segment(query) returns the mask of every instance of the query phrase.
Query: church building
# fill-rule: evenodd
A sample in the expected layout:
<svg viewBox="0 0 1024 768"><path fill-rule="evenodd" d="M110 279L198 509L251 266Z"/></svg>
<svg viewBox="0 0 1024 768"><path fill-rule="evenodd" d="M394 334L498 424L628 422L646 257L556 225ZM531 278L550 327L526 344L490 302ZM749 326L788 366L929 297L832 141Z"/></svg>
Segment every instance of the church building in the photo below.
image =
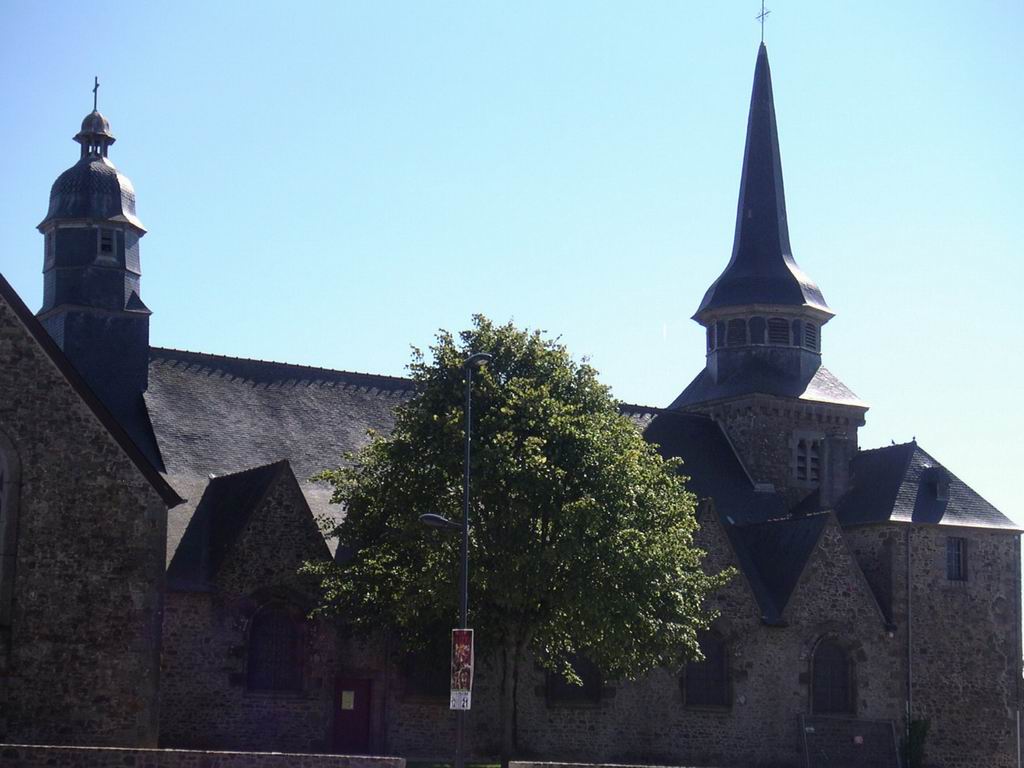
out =
<svg viewBox="0 0 1024 768"><path fill-rule="evenodd" d="M79 160L56 179L42 220L44 304L33 314L0 276L0 742L395 755L447 760L454 739L445 670L397 654L385 632L371 643L350 638L343 622L309 617L317 587L298 573L302 563L336 556L316 521L344 514L329 503L331 487L309 478L393 425L393 410L415 394L410 380L150 346L150 311L142 299L141 223L132 184L109 159L115 139L109 121L95 109L81 122ZM623 404L622 411L665 456L681 458L698 502L699 536L709 570L735 567L737 575L712 601L720 616L700 640L705 659L634 681L609 680L581 659L582 688L534 668L518 685L517 743L521 755L549 760L730 766L897 765L907 740L924 747L925 765L949 768L1018 766L1021 665L1020 529L915 442L863 450L857 440L869 407L821 363L832 312L819 286L798 267L791 250L768 54L762 42L756 58L731 260L704 294L694 285L695 319L706 331L706 359L696 376L666 408ZM482 660L468 724L468 744L479 759L498 754L497 677Z"/></svg>

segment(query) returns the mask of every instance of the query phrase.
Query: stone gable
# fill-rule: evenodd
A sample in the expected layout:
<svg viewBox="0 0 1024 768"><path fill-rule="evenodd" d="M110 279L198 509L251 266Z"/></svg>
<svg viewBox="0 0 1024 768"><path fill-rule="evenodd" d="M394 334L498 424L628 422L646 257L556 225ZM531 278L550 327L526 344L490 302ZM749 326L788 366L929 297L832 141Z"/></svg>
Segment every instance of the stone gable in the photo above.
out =
<svg viewBox="0 0 1024 768"><path fill-rule="evenodd" d="M305 562L330 559L330 552L290 467L285 463L260 503L255 507L248 521L234 542L215 578L216 586L225 593L247 594L277 586L302 589L303 584L296 574Z"/></svg>
<svg viewBox="0 0 1024 768"><path fill-rule="evenodd" d="M0 735L6 740L92 744L154 745L157 737L157 694L164 551L166 539L166 503L31 333L10 304L0 298L0 426L21 467L10 626L2 628L8 638L0 687Z"/></svg>
<svg viewBox="0 0 1024 768"><path fill-rule="evenodd" d="M333 623L319 619L305 621L302 633L302 682L299 690L275 691L251 690L248 675L250 633L255 615L268 604L287 603L303 614L314 606L311 582L297 575L302 563L331 557L291 468L284 462L252 510L233 510L238 515L248 514L207 591L170 591L167 596L162 663L161 745L176 748L278 750L313 752L329 750L333 724L334 674L338 667L337 633Z"/></svg>

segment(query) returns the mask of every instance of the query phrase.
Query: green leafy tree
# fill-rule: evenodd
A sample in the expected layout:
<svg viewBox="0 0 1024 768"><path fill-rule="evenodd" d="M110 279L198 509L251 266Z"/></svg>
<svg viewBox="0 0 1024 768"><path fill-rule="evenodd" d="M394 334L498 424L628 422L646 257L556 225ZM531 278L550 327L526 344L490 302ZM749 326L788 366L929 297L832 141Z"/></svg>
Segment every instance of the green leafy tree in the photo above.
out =
<svg viewBox="0 0 1024 768"><path fill-rule="evenodd" d="M638 677L658 665L674 667L698 654L696 631L707 626L706 596L724 582L729 574L706 574L701 566L703 553L694 546L694 497L685 488L677 463L663 459L625 416L589 365L575 363L562 345L537 333L497 325L480 316L458 339L442 331L428 361L416 350L410 368L418 394L397 410L394 431L376 438L344 467L322 475L335 486L333 501L346 506L345 521L332 532L351 557L338 564L309 565L322 579L324 612L337 612L359 633L390 630L407 651L429 647L430 635L457 625L459 538L422 526L418 516L431 512L462 520L464 360L474 352L489 351L494 360L474 374L472 399L473 431L470 561L470 626L475 629L478 658L494 660L500 679L503 763L507 763L514 743L515 688L526 655L577 684L581 681L569 660L580 653L598 666L609 679Z"/></svg>

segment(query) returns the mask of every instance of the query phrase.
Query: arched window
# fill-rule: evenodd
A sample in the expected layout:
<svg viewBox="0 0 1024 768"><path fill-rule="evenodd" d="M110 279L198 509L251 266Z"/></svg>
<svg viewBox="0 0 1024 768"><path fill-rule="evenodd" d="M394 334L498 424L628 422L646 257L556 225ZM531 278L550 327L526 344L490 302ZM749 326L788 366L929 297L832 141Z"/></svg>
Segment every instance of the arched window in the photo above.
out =
<svg viewBox="0 0 1024 768"><path fill-rule="evenodd" d="M715 342L715 326L716 325L712 324L707 327L707 351L713 351L716 345Z"/></svg>
<svg viewBox="0 0 1024 768"><path fill-rule="evenodd" d="M13 601L18 525L18 496L20 485L20 465L13 444L0 429L0 627L10 627Z"/></svg>
<svg viewBox="0 0 1024 768"><path fill-rule="evenodd" d="M713 632L701 632L698 637L700 647L705 659L701 661L690 661L686 665L681 682L685 706L730 707L731 697L727 648L721 637Z"/></svg>
<svg viewBox="0 0 1024 768"><path fill-rule="evenodd" d="M545 680L545 694L548 704L577 704L598 703L601 698L603 683L603 676L598 666L581 654L574 654L569 659L570 663L583 684L579 686L569 682L561 674L554 672L547 672Z"/></svg>
<svg viewBox="0 0 1024 768"><path fill-rule="evenodd" d="M445 628L440 628L427 634L434 640L425 646L407 654L403 661L404 692L406 696L448 700L451 680L450 657L450 635Z"/></svg>
<svg viewBox="0 0 1024 768"><path fill-rule="evenodd" d="M801 346L802 334L802 322L798 319L794 319L791 324L792 328L792 346Z"/></svg>
<svg viewBox="0 0 1024 768"><path fill-rule="evenodd" d="M301 691L303 687L303 653L305 621L300 611L290 606L279 604L270 604L260 609L253 618L250 627L248 641L247 685L250 690L263 691Z"/></svg>
<svg viewBox="0 0 1024 768"><path fill-rule="evenodd" d="M812 712L820 714L853 714L853 696L851 664L847 653L834 639L826 638L819 642L814 652L812 662Z"/></svg>

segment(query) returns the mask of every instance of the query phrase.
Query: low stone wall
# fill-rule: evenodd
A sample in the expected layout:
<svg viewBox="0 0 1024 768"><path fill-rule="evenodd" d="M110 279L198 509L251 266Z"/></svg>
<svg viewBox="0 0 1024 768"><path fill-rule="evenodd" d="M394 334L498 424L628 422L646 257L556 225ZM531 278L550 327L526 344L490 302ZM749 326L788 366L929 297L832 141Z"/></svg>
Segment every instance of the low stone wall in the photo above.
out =
<svg viewBox="0 0 1024 768"><path fill-rule="evenodd" d="M285 753L227 752L184 750L48 746L0 744L0 767L5 768L254 768L405 768L406 762L404 758Z"/></svg>
<svg viewBox="0 0 1024 768"><path fill-rule="evenodd" d="M687 768L683 766L667 767L669 766L637 765L576 763L556 762L516 761L510 761L509 768ZM692 766L688 768L714 768L710 766Z"/></svg>

